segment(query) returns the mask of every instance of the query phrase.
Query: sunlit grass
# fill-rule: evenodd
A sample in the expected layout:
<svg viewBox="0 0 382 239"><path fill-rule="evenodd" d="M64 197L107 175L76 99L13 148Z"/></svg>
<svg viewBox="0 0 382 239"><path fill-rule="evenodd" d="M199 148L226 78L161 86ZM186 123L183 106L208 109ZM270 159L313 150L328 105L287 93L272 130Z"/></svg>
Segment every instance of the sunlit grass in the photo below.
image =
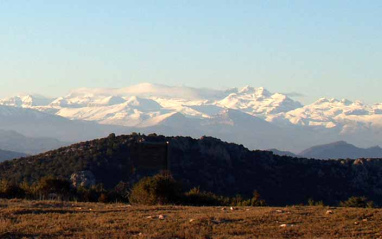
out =
<svg viewBox="0 0 382 239"><path fill-rule="evenodd" d="M86 238L213 238L307 238L375 238L382 237L382 209L342 208L330 208L321 206L309 207L288 207L284 208L264 207L237 207L232 209L228 207L196 207L174 206L132 206L124 204L84 203L47 201L0 200L0 238L20 238L24 237L55 238L65 237ZM327 213L329 209L333 213Z"/></svg>

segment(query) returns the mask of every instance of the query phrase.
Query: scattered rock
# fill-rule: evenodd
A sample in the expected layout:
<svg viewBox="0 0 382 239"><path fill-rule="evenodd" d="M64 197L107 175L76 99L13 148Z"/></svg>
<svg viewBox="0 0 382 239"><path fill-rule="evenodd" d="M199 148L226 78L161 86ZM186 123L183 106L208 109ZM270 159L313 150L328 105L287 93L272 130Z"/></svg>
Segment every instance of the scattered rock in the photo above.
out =
<svg viewBox="0 0 382 239"><path fill-rule="evenodd" d="M354 222L355 225L359 225L359 222Z"/></svg>
<svg viewBox="0 0 382 239"><path fill-rule="evenodd" d="M327 210L326 212L326 216L327 215L335 213L331 210Z"/></svg>
<svg viewBox="0 0 382 239"><path fill-rule="evenodd" d="M150 216L145 217L148 219L152 219L154 217Z"/></svg>
<svg viewBox="0 0 382 239"><path fill-rule="evenodd" d="M279 209L275 211L278 213L283 213L284 211Z"/></svg>
<svg viewBox="0 0 382 239"><path fill-rule="evenodd" d="M280 227L284 228L288 227L292 227L295 225L291 224L281 224Z"/></svg>
<svg viewBox="0 0 382 239"><path fill-rule="evenodd" d="M189 222L193 222L194 220L195 219L190 219Z"/></svg>
<svg viewBox="0 0 382 239"><path fill-rule="evenodd" d="M361 221L366 222L369 220L366 218Z"/></svg>
<svg viewBox="0 0 382 239"><path fill-rule="evenodd" d="M163 220L168 216L163 215L159 215L158 218L159 220Z"/></svg>
<svg viewBox="0 0 382 239"><path fill-rule="evenodd" d="M218 224L224 223L227 221L223 219L221 220L217 219L214 219L210 221L213 222L211 223Z"/></svg>
<svg viewBox="0 0 382 239"><path fill-rule="evenodd" d="M236 210L237 210L237 208L231 207L230 208L231 211Z"/></svg>

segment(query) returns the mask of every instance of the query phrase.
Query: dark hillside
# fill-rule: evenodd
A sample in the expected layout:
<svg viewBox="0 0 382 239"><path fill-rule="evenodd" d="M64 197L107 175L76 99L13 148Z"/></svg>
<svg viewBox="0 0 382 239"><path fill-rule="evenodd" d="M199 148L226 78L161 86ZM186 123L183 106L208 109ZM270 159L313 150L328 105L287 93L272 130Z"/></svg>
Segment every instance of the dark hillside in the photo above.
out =
<svg viewBox="0 0 382 239"><path fill-rule="evenodd" d="M145 136L134 134L115 137L113 134L106 138L80 143L38 155L5 162L0 164L0 177L19 182L24 180L35 181L43 176L50 175L69 179L71 174L79 171L88 170L93 173L98 183L102 183L107 187L112 187L121 181L132 183L144 176L156 173L162 169L169 168L175 179L181 181L185 189L198 186L202 189L225 195L241 194L250 197L254 190L258 191L268 204L275 205L306 203L309 198L316 200L322 200L327 203L336 203L341 200L345 200L351 196L365 196L379 204L382 204L382 159L336 160L328 160L324 161L275 155L268 151L251 151L240 145L223 142L218 139L207 137L196 139L185 137Z"/></svg>

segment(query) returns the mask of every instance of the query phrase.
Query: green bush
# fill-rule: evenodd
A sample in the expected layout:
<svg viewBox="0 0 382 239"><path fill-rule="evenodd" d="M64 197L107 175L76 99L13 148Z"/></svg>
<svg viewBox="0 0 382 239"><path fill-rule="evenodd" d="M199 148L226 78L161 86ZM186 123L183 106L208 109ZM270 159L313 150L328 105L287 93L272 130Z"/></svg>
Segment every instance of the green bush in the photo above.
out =
<svg viewBox="0 0 382 239"><path fill-rule="evenodd" d="M249 199L245 199L239 194L234 197L226 197L217 195L211 192L201 191L198 187L192 189L184 195L183 204L187 205L200 206L266 206L265 201L260 199L260 194L256 191L254 191L253 198Z"/></svg>
<svg viewBox="0 0 382 239"><path fill-rule="evenodd" d="M256 189L253 193L253 196L251 200L250 198L250 206L266 206L266 204L265 200L262 200L260 195Z"/></svg>
<svg viewBox="0 0 382 239"><path fill-rule="evenodd" d="M15 184L9 182L5 180L2 180L0 183L0 197L5 198L24 198L25 196L25 191L19 186Z"/></svg>
<svg viewBox="0 0 382 239"><path fill-rule="evenodd" d="M340 205L342 207L354 207L369 208L373 208L374 206L374 205L373 201L368 201L366 197L359 197L353 196L348 199L348 200L340 202L339 206Z"/></svg>
<svg viewBox="0 0 382 239"><path fill-rule="evenodd" d="M124 182L119 182L114 188L108 192L108 201L111 202L128 202L129 200L130 188L128 183Z"/></svg>
<svg viewBox="0 0 382 239"><path fill-rule="evenodd" d="M40 179L38 183L35 187L35 193L37 193L41 199L48 199L53 195L58 198L61 199L68 199L71 195L72 194L71 185L69 181L62 179L55 178L50 176L48 176Z"/></svg>
<svg viewBox="0 0 382 239"><path fill-rule="evenodd" d="M308 201L308 205L311 206L325 206L324 202L321 200L320 201L316 201L311 198L309 198Z"/></svg>
<svg viewBox="0 0 382 239"><path fill-rule="evenodd" d="M150 177L146 177L142 179L137 183L133 187L129 196L130 203L135 204L151 205L162 204L173 204L179 202L181 195L181 187L179 183L174 180L172 176L168 173L163 173Z"/></svg>
<svg viewBox="0 0 382 239"><path fill-rule="evenodd" d="M76 197L77 195L77 200L85 202L105 202L103 203L109 202L109 198L108 191L105 189L103 184L97 184L95 185L94 185L89 188L83 187L79 187L77 190Z"/></svg>
<svg viewBox="0 0 382 239"><path fill-rule="evenodd" d="M185 193L183 200L183 203L187 205L200 206L213 206L224 205L228 205L230 199L219 196L211 192L209 192L201 191L199 187L190 190L189 192Z"/></svg>

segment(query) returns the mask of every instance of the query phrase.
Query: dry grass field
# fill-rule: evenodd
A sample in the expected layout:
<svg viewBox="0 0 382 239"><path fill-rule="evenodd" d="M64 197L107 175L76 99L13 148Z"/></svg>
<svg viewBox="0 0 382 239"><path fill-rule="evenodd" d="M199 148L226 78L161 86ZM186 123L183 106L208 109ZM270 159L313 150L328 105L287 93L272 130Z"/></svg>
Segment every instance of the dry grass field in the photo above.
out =
<svg viewBox="0 0 382 239"><path fill-rule="evenodd" d="M46 201L0 200L0 238L7 238L144 238L382 238L382 209L331 208L319 206L313 207L302 206L281 208L265 207L239 207L235 208L211 207L159 206L131 206L123 204L83 203Z"/></svg>

